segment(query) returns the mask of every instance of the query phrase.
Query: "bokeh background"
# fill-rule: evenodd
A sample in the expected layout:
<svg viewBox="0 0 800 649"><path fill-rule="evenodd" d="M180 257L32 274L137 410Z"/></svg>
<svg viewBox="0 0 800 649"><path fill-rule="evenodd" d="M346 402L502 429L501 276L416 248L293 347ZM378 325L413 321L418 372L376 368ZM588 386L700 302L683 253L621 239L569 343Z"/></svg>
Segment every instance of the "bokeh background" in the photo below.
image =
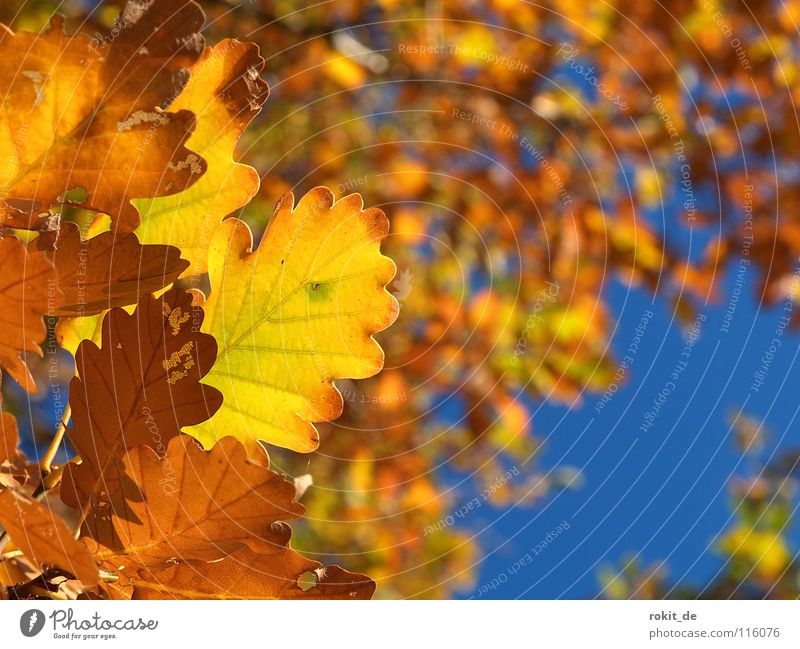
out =
<svg viewBox="0 0 800 649"><path fill-rule="evenodd" d="M245 1L200 0L210 19L205 32L210 43L228 36L259 43L272 96L243 139L240 156L262 174L261 193L239 216L261 233L279 196L327 184L338 196L359 191L368 205L384 208L393 226L384 250L399 266L391 289L401 304L400 319L379 337L387 356L385 372L368 381L340 382L346 414L324 428L319 452L303 456L271 449L273 465L292 476L312 475L314 485L303 494L309 517L295 531L295 544L303 553L372 575L383 598L798 597L797 479L800 446L797 289L800 285L800 68L800 2L793 0L599 0L401 0ZM66 15L69 30L102 33L113 25L119 2L5 0L0 19L15 29L42 30L55 10ZM54 429L67 395L50 390L33 403L9 382L2 389L21 420Z"/></svg>

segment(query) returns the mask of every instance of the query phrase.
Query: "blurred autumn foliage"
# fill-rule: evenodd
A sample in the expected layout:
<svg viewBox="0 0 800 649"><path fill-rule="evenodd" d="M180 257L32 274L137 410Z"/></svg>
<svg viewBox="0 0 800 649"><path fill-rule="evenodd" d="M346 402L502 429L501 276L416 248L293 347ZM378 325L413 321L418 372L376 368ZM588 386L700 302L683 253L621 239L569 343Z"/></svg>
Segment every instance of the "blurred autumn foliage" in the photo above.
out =
<svg viewBox="0 0 800 649"><path fill-rule="evenodd" d="M541 399L577 407L587 392L601 393L613 381L618 362L608 348L616 320L603 296L610 282L641 286L671 303L678 318L690 324L697 308L711 303L721 310L719 283L746 258L749 286L766 305L795 297L792 279L800 249L800 185L796 158L800 143L796 106L800 96L797 29L800 2L678 0L668 3L566 0L531 3L512 0L329 2L203 1L209 19L204 33L213 42L231 36L259 44L271 96L240 142L239 154L263 176L259 194L236 215L263 233L261 218L287 190L301 195L319 184L336 189L340 197L356 191L391 216L391 231L382 248L399 269L391 289L401 306L398 322L378 337L387 357L384 371L372 379L337 384L345 399L344 416L320 427L320 447L311 457L275 450L272 466L293 476L312 475L315 486L303 495L307 518L296 527L296 545L309 555L319 551L376 580L380 597L446 597L471 587L483 548L472 532L450 521L465 482L492 504L537 505L554 489L574 484L575 473L541 466L533 413ZM795 597L800 586L781 532L795 506L794 473L769 463L749 482L730 485L737 520L718 542L730 570L703 595L746 594ZM606 580L606 595L658 597L670 591L658 571L633 568ZM89 33L109 29L120 5L67 1L58 5L70 24ZM52 3L19 0L3 3L0 19L18 28L40 29L50 17Z"/></svg>

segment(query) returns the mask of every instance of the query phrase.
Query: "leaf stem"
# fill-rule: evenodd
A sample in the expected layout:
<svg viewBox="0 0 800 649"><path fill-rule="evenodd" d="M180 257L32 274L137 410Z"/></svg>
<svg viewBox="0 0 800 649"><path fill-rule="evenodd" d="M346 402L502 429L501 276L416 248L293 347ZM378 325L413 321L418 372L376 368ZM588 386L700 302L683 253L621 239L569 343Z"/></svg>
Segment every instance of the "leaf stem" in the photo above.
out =
<svg viewBox="0 0 800 649"><path fill-rule="evenodd" d="M17 557L23 556L22 551L18 550L11 550L11 551L4 553L0 556L0 559L5 560Z"/></svg>
<svg viewBox="0 0 800 649"><path fill-rule="evenodd" d="M42 500L46 494L60 482L68 462L53 469L43 476L42 481L33 493L32 497L37 500Z"/></svg>
<svg viewBox="0 0 800 649"><path fill-rule="evenodd" d="M52 463L57 453L62 441L68 424L71 417L71 406L67 405L60 423L52 440L40 462L40 469L44 477L47 476L51 470Z"/></svg>

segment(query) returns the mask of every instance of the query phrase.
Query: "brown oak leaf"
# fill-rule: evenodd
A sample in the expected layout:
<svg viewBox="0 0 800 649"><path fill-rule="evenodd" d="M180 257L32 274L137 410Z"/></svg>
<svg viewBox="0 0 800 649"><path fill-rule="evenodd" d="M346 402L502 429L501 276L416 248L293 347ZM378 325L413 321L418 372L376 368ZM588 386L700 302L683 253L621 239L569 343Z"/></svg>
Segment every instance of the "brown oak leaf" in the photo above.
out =
<svg viewBox="0 0 800 649"><path fill-rule="evenodd" d="M180 562L161 571L148 573L131 579L134 586L133 599L218 599L222 600L251 599L370 599L375 591L375 583L365 575L349 572L338 566L326 566L305 557L289 547L274 547L264 554L245 547L221 561L209 563L194 561Z"/></svg>
<svg viewBox="0 0 800 649"><path fill-rule="evenodd" d="M101 348L88 340L81 343L76 354L77 376L70 382L70 402L74 423L68 437L81 459L81 465L70 464L65 471L61 491L62 499L71 506L86 508L91 497L107 500L120 477L118 459L130 448L144 443L163 456L168 441L180 433L181 427L205 420L221 406L222 396L217 390L199 382L215 362L217 346L213 337L198 331L203 318L202 308L192 307L192 294L172 288L160 298L145 296L131 315L119 307L109 311L103 320Z"/></svg>
<svg viewBox="0 0 800 649"><path fill-rule="evenodd" d="M180 258L180 251L175 247L163 245L141 245L133 233L115 237L110 231L84 240L76 223L63 222L56 239L51 243L49 233L36 239L39 250L52 251L59 293L54 299L50 315L79 317L93 315L114 307L135 304L142 295L155 292L176 280L190 263Z"/></svg>
<svg viewBox="0 0 800 649"><path fill-rule="evenodd" d="M94 550L96 558L115 570L122 572L142 567L161 568L176 559L209 561L219 559L244 546L267 551L272 547L286 545L291 531L282 521L300 517L305 508L295 501L295 489L292 483L265 467L248 461L244 447L232 438L223 439L212 451L205 451L190 436L182 435L170 441L166 453L160 456L151 449L143 446L131 449L122 460L128 480L122 480L121 489L111 494L108 501L96 502L87 529L89 546Z"/></svg>

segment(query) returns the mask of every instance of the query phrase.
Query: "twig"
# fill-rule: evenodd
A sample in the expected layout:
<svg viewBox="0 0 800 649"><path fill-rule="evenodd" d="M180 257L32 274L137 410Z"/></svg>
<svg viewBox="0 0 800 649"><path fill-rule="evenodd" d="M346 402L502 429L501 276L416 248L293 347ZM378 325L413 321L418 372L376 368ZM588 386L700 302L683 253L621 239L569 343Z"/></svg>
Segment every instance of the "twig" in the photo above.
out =
<svg viewBox="0 0 800 649"><path fill-rule="evenodd" d="M10 538L7 532L3 531L0 535L0 554L2 554L5 548L8 544L10 542Z"/></svg>
<svg viewBox="0 0 800 649"><path fill-rule="evenodd" d="M40 469L44 477L50 473L53 460L58 451L64 436L68 424L71 417L71 407L67 405L60 423L52 440L40 462Z"/></svg>
<svg viewBox="0 0 800 649"><path fill-rule="evenodd" d="M120 577L116 574L99 568L99 576L102 581L109 583L116 582L120 582Z"/></svg>
<svg viewBox="0 0 800 649"><path fill-rule="evenodd" d="M33 499L41 501L46 495L52 489L60 482L68 462L53 469L44 475L41 482L32 495ZM71 463L74 459L70 461Z"/></svg>
<svg viewBox="0 0 800 649"><path fill-rule="evenodd" d="M12 550L12 551L1 554L2 560L5 560L17 557L24 556L23 555L22 551L18 550Z"/></svg>

